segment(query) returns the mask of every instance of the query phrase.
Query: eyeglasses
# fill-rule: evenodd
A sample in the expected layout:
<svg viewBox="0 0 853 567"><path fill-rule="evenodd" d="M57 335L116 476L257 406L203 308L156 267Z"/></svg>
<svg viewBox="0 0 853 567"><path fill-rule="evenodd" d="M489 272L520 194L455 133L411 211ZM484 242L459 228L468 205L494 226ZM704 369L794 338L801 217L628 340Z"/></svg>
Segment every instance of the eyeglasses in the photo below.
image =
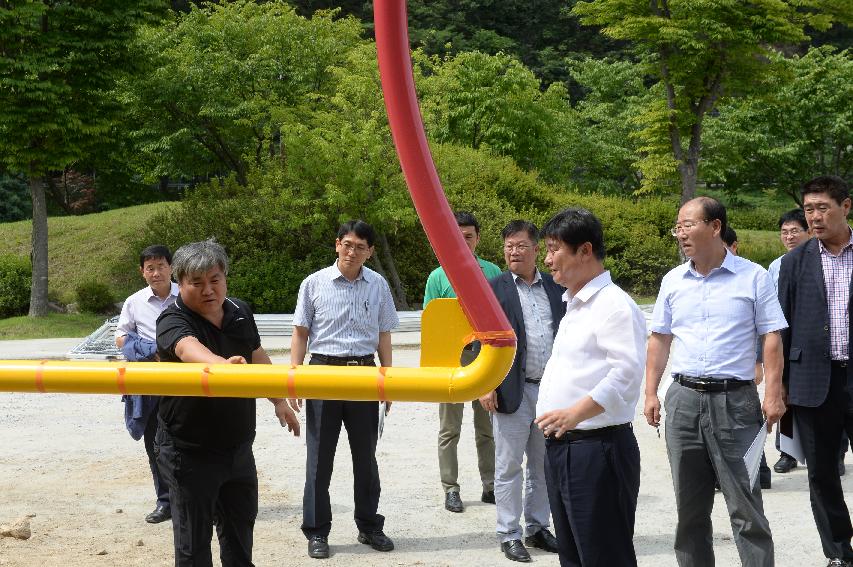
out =
<svg viewBox="0 0 853 567"><path fill-rule="evenodd" d="M363 254L369 251L369 247L361 244L357 245L353 245L353 244L347 241L343 241L341 244L347 254L348 253L354 252L358 254Z"/></svg>
<svg viewBox="0 0 853 567"><path fill-rule="evenodd" d="M676 225L670 229L671 236L677 236L680 231L690 232L697 226L701 223L705 223L710 222L707 218L699 221L686 221L682 223Z"/></svg>
<svg viewBox="0 0 853 567"><path fill-rule="evenodd" d="M527 244L526 244L506 244L503 251L511 253L514 251L518 251L520 253L525 253L533 247Z"/></svg>
<svg viewBox="0 0 853 567"><path fill-rule="evenodd" d="M780 233L781 237L785 238L788 237L796 237L805 232L806 231L799 229L796 228L788 230L781 230Z"/></svg>

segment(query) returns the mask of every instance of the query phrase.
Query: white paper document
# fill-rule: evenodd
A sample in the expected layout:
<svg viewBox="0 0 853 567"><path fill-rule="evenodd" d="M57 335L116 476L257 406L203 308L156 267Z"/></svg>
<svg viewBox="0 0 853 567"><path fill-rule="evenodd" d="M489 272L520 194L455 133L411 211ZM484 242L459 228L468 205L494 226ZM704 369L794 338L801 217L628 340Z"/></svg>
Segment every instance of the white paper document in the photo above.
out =
<svg viewBox="0 0 853 567"><path fill-rule="evenodd" d="M754 439L743 458L749 477L750 486L753 490L759 475L759 469L765 442L768 435L766 419L762 424Z"/></svg>
<svg viewBox="0 0 853 567"><path fill-rule="evenodd" d="M805 458L799 436L798 428L795 420L791 416L790 421L785 420L791 415L790 409L785 415L779 425L780 429L779 446L780 450L794 458L801 464L805 464Z"/></svg>
<svg viewBox="0 0 853 567"><path fill-rule="evenodd" d="M378 438L382 439L381 438L383 434L385 417L387 410L387 405L385 401L380 402L378 412L379 410L378 433Z"/></svg>

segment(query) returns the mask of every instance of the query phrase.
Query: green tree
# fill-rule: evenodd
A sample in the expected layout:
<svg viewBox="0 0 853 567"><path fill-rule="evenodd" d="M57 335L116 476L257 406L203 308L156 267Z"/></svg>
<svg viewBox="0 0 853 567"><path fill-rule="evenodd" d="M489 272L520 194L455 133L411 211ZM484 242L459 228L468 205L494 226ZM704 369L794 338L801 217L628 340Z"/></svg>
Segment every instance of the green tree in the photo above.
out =
<svg viewBox="0 0 853 567"><path fill-rule="evenodd" d="M107 137L118 106L109 94L119 77L134 68L135 62L128 50L139 24L151 21L164 4L155 0L128 3L120 0L66 2L9 0L0 2L0 162L7 170L27 174L32 203L32 283L29 315L38 317L47 313L48 271L48 240L45 177L52 171L62 171L86 154L87 148L97 140Z"/></svg>
<svg viewBox="0 0 853 567"><path fill-rule="evenodd" d="M217 175L233 172L240 184L246 184L250 167L261 163L266 156L286 156L287 148L281 145L283 130L302 120L311 110L314 95L331 89L329 66L339 62L359 40L360 26L354 19L335 20L332 13L319 13L309 20L297 15L290 6L282 2L259 3L241 1L219 5L209 4L178 16L173 22L146 30L138 45L139 59L150 61L149 72L124 84L121 95L132 110L133 136L143 156L142 168L148 178Z"/></svg>
<svg viewBox="0 0 853 567"><path fill-rule="evenodd" d="M708 158L702 169L703 178L709 183L721 185L730 193L771 189L790 195L796 203L800 204L799 188L803 182L817 174L833 174L849 179L853 173L853 55L848 49L838 54L830 47L810 49L805 55L788 58L775 54L771 61L779 71L774 81L762 92L752 96L733 99L719 108L719 115L708 121L706 151Z"/></svg>
<svg viewBox="0 0 853 567"><path fill-rule="evenodd" d="M642 156L638 164L643 174L643 188L649 190L670 184L675 179L679 180L682 202L694 197L698 177L705 118L727 97L749 93L761 88L768 71L767 60L775 45L805 42L804 25L825 30L837 17L846 22L853 21L853 5L847 0L790 0L738 2L718 0L599 0L578 2L572 10L583 23L602 26L604 34L615 39L628 41L647 66L647 74L655 82L660 96L649 104L639 119L644 126L639 132Z"/></svg>
<svg viewBox="0 0 853 567"><path fill-rule="evenodd" d="M438 142L453 143L477 149L483 148L495 154L511 157L524 169L533 169L544 162L553 145L557 115L567 107L567 90L560 84L551 85L544 93L540 90L540 82L532 72L516 59L506 54L489 55L479 52L466 52L440 61L433 60L432 74L421 81L422 105L428 134Z"/></svg>
<svg viewBox="0 0 853 567"><path fill-rule="evenodd" d="M492 55L502 52L513 55L536 74L545 85L570 80L565 60L566 56L583 53L598 57L609 56L618 58L624 55L624 44L599 34L597 29L583 26L569 12L575 0L408 0L409 34L413 47L422 49L427 55L450 56L469 51L478 51ZM340 7L345 14L352 14L362 20L365 30L373 31L373 0L289 0L306 16L317 10Z"/></svg>

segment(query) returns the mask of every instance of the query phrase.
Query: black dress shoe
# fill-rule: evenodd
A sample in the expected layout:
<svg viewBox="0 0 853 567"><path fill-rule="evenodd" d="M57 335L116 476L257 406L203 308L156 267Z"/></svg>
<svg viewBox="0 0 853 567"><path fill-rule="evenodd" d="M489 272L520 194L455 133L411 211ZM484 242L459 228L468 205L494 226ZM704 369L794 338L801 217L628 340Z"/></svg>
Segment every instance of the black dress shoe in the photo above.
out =
<svg viewBox="0 0 853 567"><path fill-rule="evenodd" d="M171 512L169 507L158 505L155 510L150 513L145 517L145 521L149 523L154 524L160 523L165 521L171 519Z"/></svg>
<svg viewBox="0 0 853 567"><path fill-rule="evenodd" d="M827 566L828 567L850 567L850 562L841 559L835 558L830 560Z"/></svg>
<svg viewBox="0 0 853 567"><path fill-rule="evenodd" d="M790 472L798 466L796 459L786 454L782 454L778 461L774 464L773 469L776 472L782 474Z"/></svg>
<svg viewBox="0 0 853 567"><path fill-rule="evenodd" d="M533 535L525 538L525 545L538 548L551 553L558 553L558 543L556 538L547 528L542 528Z"/></svg>
<svg viewBox="0 0 853 567"><path fill-rule="evenodd" d="M327 537L316 535L310 537L308 543L308 557L320 559L329 557L329 547Z"/></svg>
<svg viewBox="0 0 853 567"><path fill-rule="evenodd" d="M464 506L461 499L458 491L452 491L446 493L445 498L445 509L452 512L459 513L463 512Z"/></svg>
<svg viewBox="0 0 853 567"><path fill-rule="evenodd" d="M519 539L502 542L501 545L501 549L506 557L512 561L525 562L530 562L531 558L523 544Z"/></svg>
<svg viewBox="0 0 853 567"><path fill-rule="evenodd" d="M492 504L496 503L495 499L494 490L484 490L481 496L481 501L485 503Z"/></svg>
<svg viewBox="0 0 853 567"><path fill-rule="evenodd" d="M389 538L381 531L368 533L366 532L359 532L358 536L358 540L360 543L370 545L375 550L382 552L387 552L394 549L393 541Z"/></svg>

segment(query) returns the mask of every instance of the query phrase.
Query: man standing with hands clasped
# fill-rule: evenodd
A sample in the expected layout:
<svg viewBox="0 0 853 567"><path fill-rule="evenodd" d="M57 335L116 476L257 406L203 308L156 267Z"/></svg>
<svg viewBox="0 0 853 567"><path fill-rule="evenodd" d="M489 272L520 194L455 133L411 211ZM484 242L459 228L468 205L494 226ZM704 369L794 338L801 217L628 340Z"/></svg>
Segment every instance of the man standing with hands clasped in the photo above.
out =
<svg viewBox="0 0 853 567"><path fill-rule="evenodd" d="M544 471L545 440L534 422L541 378L552 349L554 337L565 310L562 300L563 288L554 283L550 275L540 273L536 266L539 249L539 235L535 224L522 220L514 220L503 229L504 253L508 271L489 281L518 339L517 352L509 373L497 389L479 399L486 411L493 412L493 428L495 444L495 476L494 485L497 513L497 532L503 553L510 560L528 562L531 558L522 540L521 517L523 508L527 533L526 544L553 553L557 553L557 541L549 531L549 507ZM524 478L522 468L525 454L527 458Z"/></svg>
<svg viewBox="0 0 853 567"><path fill-rule="evenodd" d="M335 243L337 259L334 264L308 276L301 284L294 316L291 346L291 365L302 365L306 352L310 351L310 365L356 366L375 366L375 356L378 352L380 366L392 366L391 330L400 324L388 283L382 276L364 265L374 252L375 231L368 223L354 219L340 226ZM308 541L308 556L319 559L329 557L328 537L332 520L329 490L335 455L342 423L346 428L353 462L354 519L358 530L358 541L382 552L394 550L394 543L383 533L384 517L377 513L380 495L380 479L375 453L378 437L379 404L374 401L308 400L306 414L307 448L302 530Z"/></svg>
<svg viewBox="0 0 853 567"><path fill-rule="evenodd" d="M556 283L566 288L563 298L567 305L541 383L535 421L546 436L546 478L561 567L580 567L590 565L636 566L637 562L632 540L640 478L640 453L631 425L640 393L645 354L646 327L643 314L631 298L613 282L603 265L605 253L602 227L599 220L588 210L571 208L559 213L546 223L542 231L547 247L546 263Z"/></svg>
<svg viewBox="0 0 853 567"><path fill-rule="evenodd" d="M644 414L650 426L659 427L660 403L657 390L668 359L673 339L672 370L673 382L666 394L666 441L675 492L678 517L674 545L676 558L680 566L701 567L714 565L711 513L714 502L714 480L718 478L729 512L733 534L742 565L749 567L771 567L774 563L774 550L769 524L764 514L760 486L751 486L743 458L763 423L762 408L754 380L757 340L762 340L765 371L765 392L763 411L769 428L785 413L781 386L782 353L780 331L787 327L772 281L763 268L728 251L721 237L727 228L726 209L713 198L699 197L682 205L672 232L689 261L671 270L662 280L653 315L647 358Z"/></svg>
<svg viewBox="0 0 853 567"><path fill-rule="evenodd" d="M785 358L784 375L788 396L807 463L812 508L823 551L831 567L844 567L853 564L851 541L853 528L840 481L838 462L839 439L844 431L853 439L853 396L851 392L850 351L851 322L850 315L851 275L853 271L853 235L846 219L852 206L847 183L836 176L821 176L807 182L801 190L803 206L806 218L815 238L791 251L782 258L779 279L779 300L791 326L783 335Z"/></svg>

